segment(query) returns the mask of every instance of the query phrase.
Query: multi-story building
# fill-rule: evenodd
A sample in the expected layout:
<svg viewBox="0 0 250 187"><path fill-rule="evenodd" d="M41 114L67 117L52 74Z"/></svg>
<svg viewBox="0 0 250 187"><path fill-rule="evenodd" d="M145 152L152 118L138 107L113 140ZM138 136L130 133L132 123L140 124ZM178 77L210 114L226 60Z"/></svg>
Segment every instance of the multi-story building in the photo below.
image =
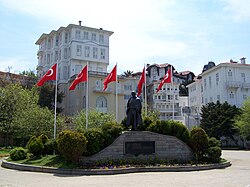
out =
<svg viewBox="0 0 250 187"><path fill-rule="evenodd" d="M184 116L182 110L183 109L188 106L188 101L186 96L182 97L179 93L179 89L180 85L184 85L190 78L190 82L193 79L194 75L192 72L186 72L182 74L177 72L174 68L172 68L173 82L169 84L165 83L161 89L157 94L156 92L162 78L163 78L167 71L171 66L170 64L154 64L152 65L148 65L147 68L148 73L147 78L147 102L149 110L158 111L160 112L160 119L164 120L168 119L172 119L180 121L186 124Z"/></svg>
<svg viewBox="0 0 250 187"><path fill-rule="evenodd" d="M245 58L242 58L240 64L230 59L230 62L221 63L218 65L208 69L202 73L198 79L194 82L188 85L189 91L189 101L191 109L191 113L195 114L199 113L202 106L210 102L215 102L219 101L222 103L227 101L228 103L237 107L241 107L244 102L250 95L250 65L245 63Z"/></svg>
<svg viewBox="0 0 250 187"><path fill-rule="evenodd" d="M126 116L126 104L130 96L132 90L136 90L139 77L137 76L130 77L118 76L117 84L113 82L109 84L107 89L103 92L103 81L108 74L107 71L107 67L109 64L109 38L114 32L103 30L102 28L98 29L82 26L80 21L78 25L70 24L66 27L60 27L57 31L53 30L48 34L42 34L36 43L39 47L38 54L38 62L37 73L40 78L52 65L58 61L59 65L58 70L58 83L59 91L63 92L65 96L61 105L64 114L68 115L72 115L81 110L86 109L86 95L87 97L86 88L86 83L79 83L74 91L69 91L68 88L76 76L87 63L88 61L88 75L89 73L88 82L88 109L96 109L102 112L116 114L116 91L117 89L118 103L118 121L120 121Z"/></svg>

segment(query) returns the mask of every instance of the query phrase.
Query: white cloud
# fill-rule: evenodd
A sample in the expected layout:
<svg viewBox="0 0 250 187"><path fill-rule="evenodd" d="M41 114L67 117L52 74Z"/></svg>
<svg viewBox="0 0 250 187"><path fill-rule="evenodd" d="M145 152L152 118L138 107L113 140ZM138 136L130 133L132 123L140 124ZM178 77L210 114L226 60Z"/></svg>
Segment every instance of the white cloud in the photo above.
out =
<svg viewBox="0 0 250 187"><path fill-rule="evenodd" d="M241 22L246 21L250 21L250 1L248 0L222 0L226 5L225 10L227 11L234 21Z"/></svg>

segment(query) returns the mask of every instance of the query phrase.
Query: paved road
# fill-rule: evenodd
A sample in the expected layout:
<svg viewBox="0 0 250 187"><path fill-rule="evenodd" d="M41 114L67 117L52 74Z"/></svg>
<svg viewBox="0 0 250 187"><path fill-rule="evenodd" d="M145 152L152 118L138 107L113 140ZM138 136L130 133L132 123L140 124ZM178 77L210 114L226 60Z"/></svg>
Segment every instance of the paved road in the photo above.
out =
<svg viewBox="0 0 250 187"><path fill-rule="evenodd" d="M78 186L89 187L94 186L99 187L111 187L113 186L118 187L122 186L126 187L139 186L147 187L156 186L163 186L184 187L182 186L203 187L250 187L250 151L223 151L223 157L232 162L232 166L225 169L221 169L192 172L156 172L118 175L100 176L67 176L43 173L37 173L18 171L8 169L0 168L0 187L41 187L51 187L49 186L58 187L71 187Z"/></svg>

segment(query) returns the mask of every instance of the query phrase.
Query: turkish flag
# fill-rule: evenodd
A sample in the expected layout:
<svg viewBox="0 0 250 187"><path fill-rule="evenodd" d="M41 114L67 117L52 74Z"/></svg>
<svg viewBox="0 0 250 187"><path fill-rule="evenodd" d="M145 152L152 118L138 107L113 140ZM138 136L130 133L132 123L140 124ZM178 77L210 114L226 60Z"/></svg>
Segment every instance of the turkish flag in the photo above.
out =
<svg viewBox="0 0 250 187"><path fill-rule="evenodd" d="M87 64L81 71L76 78L72 83L69 88L69 90L74 90L77 84L81 83L82 82L86 82L88 78L88 71Z"/></svg>
<svg viewBox="0 0 250 187"><path fill-rule="evenodd" d="M169 67L167 73L162 80L159 85L157 89L156 93L161 89L164 83L171 83L172 77L172 70L171 72L172 68Z"/></svg>
<svg viewBox="0 0 250 187"><path fill-rule="evenodd" d="M103 90L105 91L107 87L108 83L115 81L116 81L117 73L117 65L115 65L115 67L113 69L105 79L103 82L103 87L104 85Z"/></svg>
<svg viewBox="0 0 250 187"><path fill-rule="evenodd" d="M142 92L142 87L143 83L145 83L146 82L145 77L146 76L145 73L145 66L142 72L141 76L139 80L138 84L137 88L138 86L138 92L137 96L139 97Z"/></svg>
<svg viewBox="0 0 250 187"><path fill-rule="evenodd" d="M44 82L51 80L56 80L57 71L56 73L57 64L54 64L46 73L39 81L36 85L37 86L41 86L45 83Z"/></svg>

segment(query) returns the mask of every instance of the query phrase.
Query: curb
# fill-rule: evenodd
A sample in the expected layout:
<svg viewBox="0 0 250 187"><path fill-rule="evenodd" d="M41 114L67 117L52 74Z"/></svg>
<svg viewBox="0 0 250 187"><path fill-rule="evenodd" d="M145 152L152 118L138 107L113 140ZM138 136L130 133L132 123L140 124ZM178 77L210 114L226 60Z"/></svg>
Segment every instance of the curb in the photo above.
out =
<svg viewBox="0 0 250 187"><path fill-rule="evenodd" d="M216 164L211 164L199 166L178 166L158 167L159 166L152 167L128 168L106 169L66 169L38 166L34 166L8 162L6 160L2 160L2 162L1 166L5 168L19 170L23 171L40 172L57 174L72 175L106 175L125 174L129 173L150 172L181 172L194 171L198 171L216 169L223 169L227 167L231 166L231 162L228 162Z"/></svg>

